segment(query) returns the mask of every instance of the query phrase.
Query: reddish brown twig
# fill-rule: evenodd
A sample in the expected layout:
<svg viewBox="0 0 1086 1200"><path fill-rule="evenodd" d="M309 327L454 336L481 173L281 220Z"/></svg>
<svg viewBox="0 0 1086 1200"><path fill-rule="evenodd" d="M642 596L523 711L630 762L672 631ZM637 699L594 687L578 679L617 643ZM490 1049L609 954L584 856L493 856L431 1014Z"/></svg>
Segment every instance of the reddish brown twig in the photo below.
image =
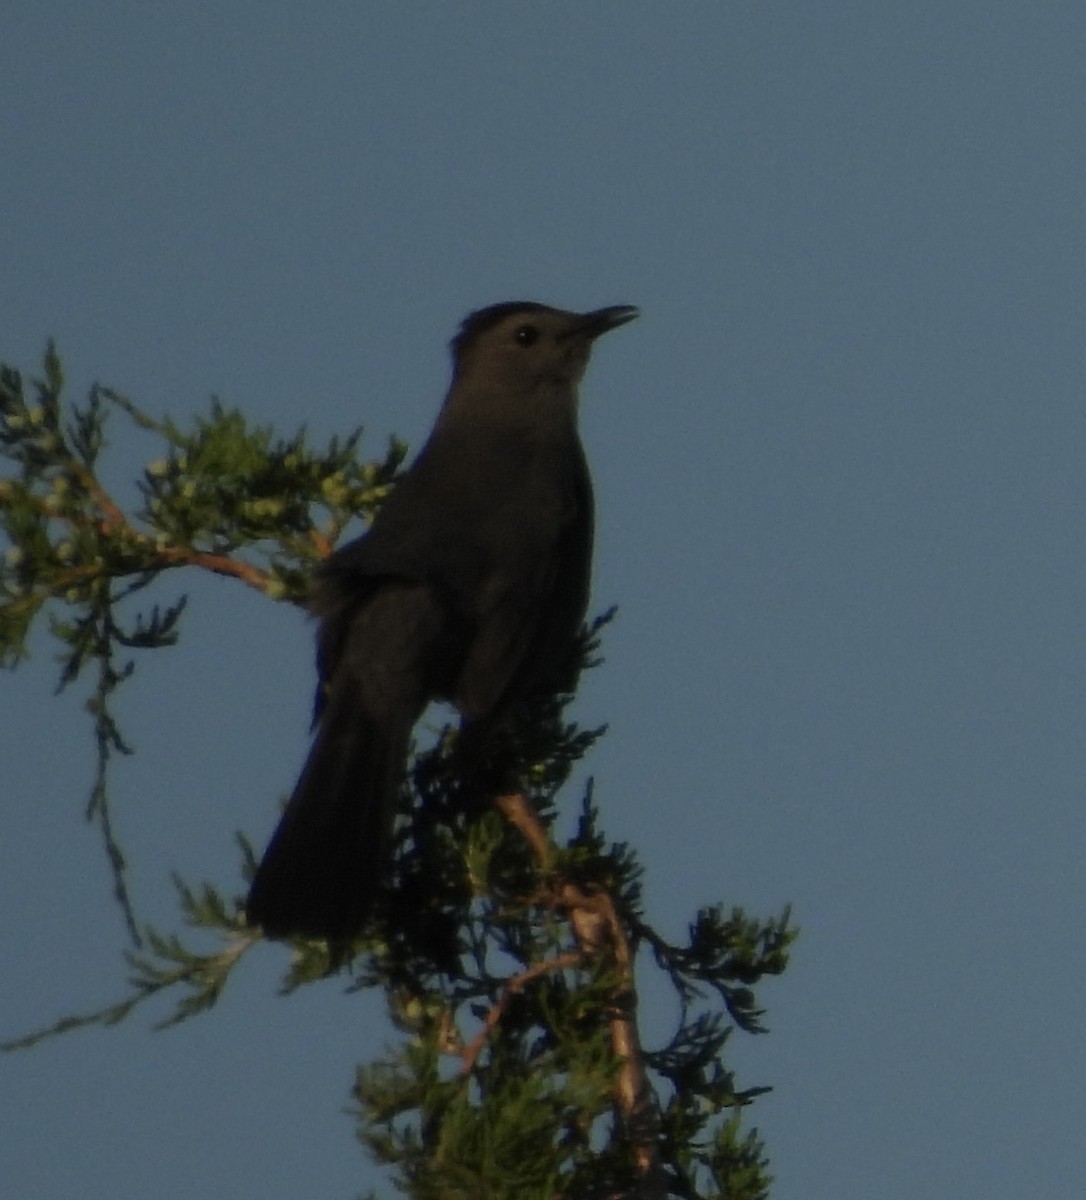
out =
<svg viewBox="0 0 1086 1200"><path fill-rule="evenodd" d="M136 528L87 468L74 461L70 469L78 476L80 484L92 497L101 515L98 520L90 520L81 513L53 511L44 500L36 500L36 507L51 519L66 521L71 526L90 526L106 537L123 537L127 546L149 552L152 559L151 564L138 566L139 570L153 569L155 565L165 568L190 565L227 577L233 577L262 592L267 593L270 575L247 562L224 555L174 545L158 546L150 535ZM105 573L96 565L70 569L61 579L75 581Z"/></svg>
<svg viewBox="0 0 1086 1200"><path fill-rule="evenodd" d="M582 960L582 953L578 951L569 951L552 959L535 964L508 981L500 998L487 1013L483 1027L472 1041L461 1052L462 1063L460 1072L462 1076L469 1075L489 1036L507 1010L512 998L536 978L577 966Z"/></svg>
<svg viewBox="0 0 1086 1200"><path fill-rule="evenodd" d="M496 797L495 804L503 814L518 830L529 844L538 859L541 871L546 872L552 868L554 859L554 849L546 830L535 811L522 793L510 793Z"/></svg>
<svg viewBox="0 0 1086 1200"><path fill-rule="evenodd" d="M105 533L111 532L114 528L127 526L128 522L123 511L112 498L91 470L73 457L69 464L69 469L77 477L79 484L96 503L103 516L102 526Z"/></svg>
<svg viewBox="0 0 1086 1200"><path fill-rule="evenodd" d="M223 576L236 578L262 592L267 592L269 576L258 568L241 560L218 554L196 551L183 547L169 546L156 551L165 566L193 565Z"/></svg>
<svg viewBox="0 0 1086 1200"><path fill-rule="evenodd" d="M608 1014L613 1052L622 1063L615 1086L615 1106L630 1137L639 1181L637 1200L665 1200L667 1188L657 1143L658 1125L654 1096L649 1083L636 1022L636 993L633 975L633 958L627 937L612 897L603 888L584 889L568 881L560 881L555 889L552 903L566 913L579 948L577 959L611 953L622 981L615 993ZM556 852L541 821L522 793L497 796L495 803L531 846L544 873L552 870ZM507 1000L505 995L488 1017L499 1020ZM525 973L543 974L551 965L543 963Z"/></svg>
<svg viewBox="0 0 1086 1200"><path fill-rule="evenodd" d="M307 532L310 540L316 549L321 558L328 557L332 552L333 548L333 543L329 536L314 526Z"/></svg>

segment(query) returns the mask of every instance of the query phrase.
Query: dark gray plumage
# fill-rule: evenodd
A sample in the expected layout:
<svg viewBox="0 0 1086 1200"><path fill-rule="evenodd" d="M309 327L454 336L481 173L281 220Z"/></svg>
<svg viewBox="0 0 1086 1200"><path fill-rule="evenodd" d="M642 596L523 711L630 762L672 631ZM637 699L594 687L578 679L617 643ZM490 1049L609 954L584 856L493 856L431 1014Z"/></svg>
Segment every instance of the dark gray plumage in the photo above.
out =
<svg viewBox="0 0 1086 1200"><path fill-rule="evenodd" d="M358 932L374 902L386 866L398 793L413 727L430 700L450 700L468 725L495 717L516 700L561 684L554 667L565 660L583 618L589 593L592 543L592 487L577 429L577 387L596 337L636 317L637 309L621 305L578 315L526 301L495 305L470 315L453 340L453 382L429 438L380 511L368 532L331 555L317 573L310 610L320 618L315 738L297 785L254 879L247 904L248 919L273 938L302 934L341 942Z"/></svg>

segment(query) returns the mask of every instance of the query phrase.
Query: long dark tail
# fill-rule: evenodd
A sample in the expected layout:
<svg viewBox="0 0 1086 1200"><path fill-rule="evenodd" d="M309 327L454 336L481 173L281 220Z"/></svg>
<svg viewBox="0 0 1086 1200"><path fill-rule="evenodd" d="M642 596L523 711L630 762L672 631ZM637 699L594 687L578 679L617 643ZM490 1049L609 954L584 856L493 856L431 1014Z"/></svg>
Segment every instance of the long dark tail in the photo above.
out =
<svg viewBox="0 0 1086 1200"><path fill-rule="evenodd" d="M329 698L303 771L253 881L247 903L247 918L269 937L310 936L341 944L358 933L371 909L387 868L397 799L414 716L377 718L360 709L357 691L340 687Z"/></svg>

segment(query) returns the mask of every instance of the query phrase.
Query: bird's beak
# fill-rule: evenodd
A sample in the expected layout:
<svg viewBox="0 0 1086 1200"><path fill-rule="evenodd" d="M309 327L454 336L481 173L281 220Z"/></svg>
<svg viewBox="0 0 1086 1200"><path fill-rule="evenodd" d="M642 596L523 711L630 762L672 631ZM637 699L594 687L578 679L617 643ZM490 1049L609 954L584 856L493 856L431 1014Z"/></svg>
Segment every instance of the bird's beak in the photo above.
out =
<svg viewBox="0 0 1086 1200"><path fill-rule="evenodd" d="M567 331L567 335L578 334L593 339L635 319L640 315L638 307L629 305L618 305L599 309L581 315L572 328Z"/></svg>

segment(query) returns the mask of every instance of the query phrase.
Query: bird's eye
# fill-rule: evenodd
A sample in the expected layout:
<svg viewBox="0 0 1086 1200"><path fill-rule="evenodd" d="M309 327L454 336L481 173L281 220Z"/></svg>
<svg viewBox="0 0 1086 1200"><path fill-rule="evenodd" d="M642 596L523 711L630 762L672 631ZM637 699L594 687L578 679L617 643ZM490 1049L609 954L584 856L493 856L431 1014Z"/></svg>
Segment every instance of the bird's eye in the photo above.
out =
<svg viewBox="0 0 1086 1200"><path fill-rule="evenodd" d="M522 325L515 330L514 337L517 343L523 346L529 346L535 343L539 337L539 329L532 325Z"/></svg>

